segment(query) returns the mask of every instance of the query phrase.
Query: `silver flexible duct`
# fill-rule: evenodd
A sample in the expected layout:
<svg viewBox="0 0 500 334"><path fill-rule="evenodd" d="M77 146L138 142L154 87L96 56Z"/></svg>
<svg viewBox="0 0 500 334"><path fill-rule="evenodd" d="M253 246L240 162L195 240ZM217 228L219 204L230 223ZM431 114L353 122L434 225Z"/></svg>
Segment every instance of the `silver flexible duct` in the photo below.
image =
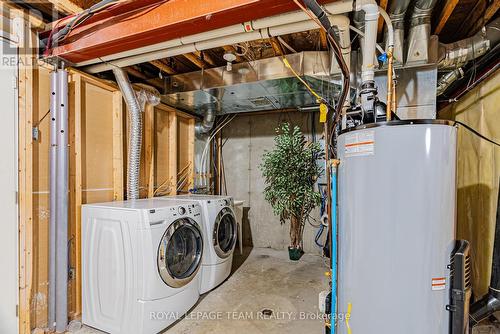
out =
<svg viewBox="0 0 500 334"><path fill-rule="evenodd" d="M130 120L129 131L128 160L127 181L127 199L139 199L139 184L140 162L141 151L142 131L142 125L141 108L138 100L126 73L123 69L114 67L113 72L129 110L129 122Z"/></svg>
<svg viewBox="0 0 500 334"><path fill-rule="evenodd" d="M466 63L483 55L498 44L500 40L500 18L497 18L473 36L450 44L440 44L439 49L438 69L453 69L465 65Z"/></svg>
<svg viewBox="0 0 500 334"><path fill-rule="evenodd" d="M441 70L453 70L445 74L438 80L437 91L438 96L444 93L451 84L465 75L461 67L465 65L472 60L481 57L489 50L497 46L500 41L500 18L497 18L473 36L453 43L439 45L439 51L438 68Z"/></svg>
<svg viewBox="0 0 500 334"><path fill-rule="evenodd" d="M464 76L464 72L462 68L459 68L444 75L438 80L437 87L437 91L436 96L442 95L451 84Z"/></svg>
<svg viewBox="0 0 500 334"><path fill-rule="evenodd" d="M214 125L216 114L214 110L210 108L205 111L203 121L198 124L197 123L196 129L197 133L206 134L210 132Z"/></svg>

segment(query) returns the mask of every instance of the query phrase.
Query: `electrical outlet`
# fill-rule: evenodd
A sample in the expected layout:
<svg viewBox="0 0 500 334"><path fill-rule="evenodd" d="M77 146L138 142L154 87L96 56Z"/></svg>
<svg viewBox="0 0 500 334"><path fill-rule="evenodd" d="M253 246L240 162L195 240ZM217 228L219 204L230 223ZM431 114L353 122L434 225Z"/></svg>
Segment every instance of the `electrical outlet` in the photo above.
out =
<svg viewBox="0 0 500 334"><path fill-rule="evenodd" d="M34 141L38 141L39 137L39 128L36 126L32 128L32 138Z"/></svg>

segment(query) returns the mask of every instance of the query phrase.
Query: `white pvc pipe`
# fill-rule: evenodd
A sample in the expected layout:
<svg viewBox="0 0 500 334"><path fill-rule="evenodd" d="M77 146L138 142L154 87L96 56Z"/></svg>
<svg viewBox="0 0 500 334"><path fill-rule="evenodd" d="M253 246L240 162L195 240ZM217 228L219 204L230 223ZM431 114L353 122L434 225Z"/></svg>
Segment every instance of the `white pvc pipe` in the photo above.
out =
<svg viewBox="0 0 500 334"><path fill-rule="evenodd" d="M375 0L358 0L356 3L356 11L365 11L365 35L362 56L363 57L362 64L362 72L361 74L362 84L368 82L373 82L376 64L374 62L375 58L377 35L379 11L379 7Z"/></svg>
<svg viewBox="0 0 500 334"><path fill-rule="evenodd" d="M140 55L149 55L156 51L159 53L179 47L183 45L187 45L210 40L241 34L248 34L245 29L243 24L237 24L193 35L186 36L172 40L122 52L75 64L79 67L86 66L103 62L111 62L115 65L115 60L130 57L140 57ZM250 22L255 32L261 30L285 25L298 22L309 20L309 17L302 11L296 11L290 13L282 14L255 20ZM324 6L326 12L331 15L351 12L353 9L353 0L343 0L330 3ZM241 41L249 41L249 39L244 39ZM161 56L155 59L165 58ZM260 39L261 37L255 38Z"/></svg>
<svg viewBox="0 0 500 334"><path fill-rule="evenodd" d="M115 60L110 62L105 59L105 63L93 65L86 67L85 71L89 73L97 73L112 69L115 67L125 67L140 63L147 62L158 59L180 55L192 52L205 50L228 45L268 38L272 36L276 36L309 30L318 28L313 20L308 20L270 28L262 29L247 33L240 33L233 35L226 36L171 48L170 49L155 51Z"/></svg>

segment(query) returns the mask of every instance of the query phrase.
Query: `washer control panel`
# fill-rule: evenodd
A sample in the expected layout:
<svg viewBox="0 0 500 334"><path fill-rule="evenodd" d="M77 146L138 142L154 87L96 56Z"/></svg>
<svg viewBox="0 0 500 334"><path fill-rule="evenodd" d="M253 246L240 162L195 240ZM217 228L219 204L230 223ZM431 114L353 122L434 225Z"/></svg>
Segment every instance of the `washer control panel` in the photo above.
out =
<svg viewBox="0 0 500 334"><path fill-rule="evenodd" d="M188 217L201 217L201 206L198 204L192 204L186 203L186 205L180 205L171 207L155 209L150 209L148 213L150 225L160 224L168 220L174 220L179 218Z"/></svg>

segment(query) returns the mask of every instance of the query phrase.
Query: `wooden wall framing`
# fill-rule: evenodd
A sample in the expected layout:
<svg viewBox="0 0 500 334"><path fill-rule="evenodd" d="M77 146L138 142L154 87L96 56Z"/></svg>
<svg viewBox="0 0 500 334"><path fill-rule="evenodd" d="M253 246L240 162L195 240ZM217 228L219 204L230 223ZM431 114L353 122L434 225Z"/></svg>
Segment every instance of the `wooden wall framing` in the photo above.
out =
<svg viewBox="0 0 500 334"><path fill-rule="evenodd" d="M125 178L126 172L126 145L127 114L121 93L116 85L75 70L70 70L69 83L70 208L69 213L69 238L71 277L68 290L69 315L73 318L79 318L81 314L81 205L87 203L123 200L126 192ZM49 68L38 67L21 69L19 81L19 141L20 259L20 308L20 333L30 333L33 328L43 328L47 326L48 264L49 182L48 178L49 126L46 118L40 122L48 110L50 98ZM154 107L148 107L144 114L143 157L141 168L145 177L140 187L146 189L142 197L152 197L159 184L166 180L177 186L179 164L188 163L185 191L192 187L193 181L194 137L194 120L192 116L161 104ZM39 123L40 136L38 140L32 140L32 126ZM167 194L175 194L176 187L172 187Z"/></svg>
<svg viewBox="0 0 500 334"><path fill-rule="evenodd" d="M154 107L150 106L146 108L143 118L143 144L140 187L141 191L141 197L150 197L164 195L174 195L178 193L187 193L194 185L194 148L195 118L191 115L184 113L166 105L161 104Z"/></svg>

